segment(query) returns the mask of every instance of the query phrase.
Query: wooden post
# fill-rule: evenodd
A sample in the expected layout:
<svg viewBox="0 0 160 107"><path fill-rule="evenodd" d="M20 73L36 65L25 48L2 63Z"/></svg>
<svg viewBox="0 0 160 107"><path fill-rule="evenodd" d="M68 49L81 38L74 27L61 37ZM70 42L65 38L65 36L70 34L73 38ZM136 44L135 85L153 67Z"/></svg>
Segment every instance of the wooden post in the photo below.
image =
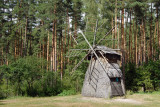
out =
<svg viewBox="0 0 160 107"><path fill-rule="evenodd" d="M122 1L123 8L122 9L122 13L121 18L122 16L121 21L121 39L122 43L121 47L122 53L122 70L123 76L124 88L124 92L126 95L125 86L125 48L124 50L125 46L124 43L125 45L124 40L124 2Z"/></svg>

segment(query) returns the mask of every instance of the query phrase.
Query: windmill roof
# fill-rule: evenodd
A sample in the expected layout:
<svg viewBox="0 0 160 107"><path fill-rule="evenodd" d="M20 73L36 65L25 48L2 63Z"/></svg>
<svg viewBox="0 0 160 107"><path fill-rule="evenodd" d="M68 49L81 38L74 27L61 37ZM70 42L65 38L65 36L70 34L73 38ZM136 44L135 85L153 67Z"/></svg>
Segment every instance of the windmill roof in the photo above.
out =
<svg viewBox="0 0 160 107"><path fill-rule="evenodd" d="M119 53L112 49L105 46L97 46L96 45L95 50L99 50L106 54L113 54L121 56Z"/></svg>

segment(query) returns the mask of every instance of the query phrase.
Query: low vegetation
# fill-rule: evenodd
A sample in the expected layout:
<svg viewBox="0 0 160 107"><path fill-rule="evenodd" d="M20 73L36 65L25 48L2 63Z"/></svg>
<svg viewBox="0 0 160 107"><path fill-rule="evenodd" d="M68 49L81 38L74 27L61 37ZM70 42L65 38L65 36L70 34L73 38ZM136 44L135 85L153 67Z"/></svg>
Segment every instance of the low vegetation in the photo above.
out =
<svg viewBox="0 0 160 107"><path fill-rule="evenodd" d="M145 107L159 107L160 105L160 95L159 97L160 92L146 93L140 92L142 93L136 93L131 95L127 95L126 98L122 97L117 97L110 99L97 98L83 97L80 95L65 96L47 97L12 97L4 100L0 100L0 106L9 107L19 107L24 106L48 107L52 106L53 107L107 107Z"/></svg>
<svg viewBox="0 0 160 107"><path fill-rule="evenodd" d="M57 71L57 73L51 71L47 72L47 71L39 65L44 65L46 64L45 60L41 60L38 58L34 56L27 56L23 58L20 58L8 66L4 65L0 67L0 98L5 98L15 96L30 96L35 97L54 96L58 95L60 96L73 95L77 93L81 92L82 87L85 74L85 70L87 67L84 62L83 67L73 73L69 73L71 69L67 68L62 82L59 75L59 71ZM126 72L125 76L126 76L125 80L126 84L126 89L132 93L139 92L139 91L150 92L156 91L160 89L160 85L159 87L160 81L160 71L159 64L160 66L160 62L159 60L157 61L151 61L144 65L137 68L136 68L135 64L130 63L125 66Z"/></svg>

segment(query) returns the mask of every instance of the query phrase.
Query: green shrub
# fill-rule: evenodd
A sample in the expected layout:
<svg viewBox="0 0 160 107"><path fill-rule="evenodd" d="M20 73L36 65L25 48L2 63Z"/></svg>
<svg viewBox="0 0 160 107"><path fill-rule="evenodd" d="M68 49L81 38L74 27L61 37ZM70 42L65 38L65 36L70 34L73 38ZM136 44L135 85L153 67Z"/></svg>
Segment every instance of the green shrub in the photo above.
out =
<svg viewBox="0 0 160 107"><path fill-rule="evenodd" d="M160 89L160 85L159 87L160 81L160 60L156 60L158 61L150 61L147 63L138 67L137 69L136 66L136 65L132 63L127 64L125 67L125 81L126 89L134 92L140 91L138 90L143 87L143 91L147 92L156 91Z"/></svg>
<svg viewBox="0 0 160 107"><path fill-rule="evenodd" d="M133 95L135 93L133 91L129 90L125 93L128 95Z"/></svg>
<svg viewBox="0 0 160 107"><path fill-rule="evenodd" d="M57 95L59 96L63 96L74 95L76 94L76 91L73 89L69 90L63 90L63 92Z"/></svg>
<svg viewBox="0 0 160 107"><path fill-rule="evenodd" d="M8 85L11 89L12 87L13 91L14 95L23 96L51 96L56 95L60 93L59 89L61 88L60 85L59 78L55 78L57 74L50 71L48 72L45 71L46 64L45 60L38 58L36 57L38 56L25 56L27 57L17 59L16 61L7 66L5 65L0 67L0 77L1 75L0 85L5 87L2 88L1 92L0 92L2 97L7 97L11 95L9 94L5 94L5 92L8 93ZM41 68L43 63L43 69ZM56 83L54 82L55 80L56 82ZM7 80L7 84L6 82ZM5 86L6 84L7 86Z"/></svg>
<svg viewBox="0 0 160 107"><path fill-rule="evenodd" d="M125 83L126 89L134 92L137 92L139 88L138 89L138 84L137 84L139 80L140 75L139 74L137 70L136 72L136 65L132 63L130 63L126 65L125 68Z"/></svg>

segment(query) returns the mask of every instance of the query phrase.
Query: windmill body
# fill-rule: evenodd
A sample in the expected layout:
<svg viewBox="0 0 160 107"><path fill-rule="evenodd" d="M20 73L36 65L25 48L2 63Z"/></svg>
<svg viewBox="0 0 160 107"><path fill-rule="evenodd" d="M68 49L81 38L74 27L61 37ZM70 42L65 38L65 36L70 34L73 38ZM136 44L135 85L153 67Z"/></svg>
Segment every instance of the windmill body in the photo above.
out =
<svg viewBox="0 0 160 107"><path fill-rule="evenodd" d="M81 34L88 45L89 47L89 49L71 49L68 54L67 57L74 57L79 55L80 54L81 53L77 51L84 51L88 50L88 54L82 58L79 62L72 70L73 73L87 57L90 61L90 63L86 72L82 90L82 96L93 97L108 98L114 96L121 96L125 94L125 86L123 80L124 79L118 63L120 61L121 57L121 55L114 50L118 50L119 51L121 49L112 49L105 46L98 46L98 44L102 42L105 38L114 28L112 28L108 33L97 42L97 44L95 43L96 37L96 29L95 31L93 45L92 47L90 43L84 34L80 29L79 32ZM98 23L96 26L96 28L97 30L97 28ZM78 42L76 42L77 44L78 46ZM75 37L74 40L76 41ZM78 54L75 53L80 53Z"/></svg>
<svg viewBox="0 0 160 107"><path fill-rule="evenodd" d="M115 51L114 51L111 49L104 46L98 46L94 49L96 50L96 54L98 55L98 60L92 53L89 55L90 63L87 70L85 75L85 79L83 84L82 93L83 96L91 97L95 97L108 98L114 96L120 96L124 95L124 86L122 77L122 73L119 67L118 61L121 59L121 55ZM104 67L101 66L99 62L100 61L103 65ZM103 69L104 68L106 69Z"/></svg>

